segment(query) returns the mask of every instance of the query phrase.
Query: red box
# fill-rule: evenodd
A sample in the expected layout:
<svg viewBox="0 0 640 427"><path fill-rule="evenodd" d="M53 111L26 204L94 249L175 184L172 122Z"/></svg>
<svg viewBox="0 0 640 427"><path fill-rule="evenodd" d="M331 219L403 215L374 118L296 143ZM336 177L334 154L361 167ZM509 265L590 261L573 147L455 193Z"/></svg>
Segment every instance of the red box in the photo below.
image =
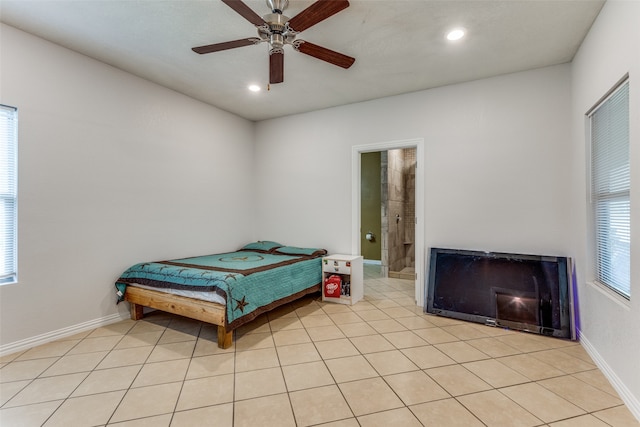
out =
<svg viewBox="0 0 640 427"><path fill-rule="evenodd" d="M323 288L324 296L328 298L340 298L342 285L342 278L338 275L331 275L325 279Z"/></svg>

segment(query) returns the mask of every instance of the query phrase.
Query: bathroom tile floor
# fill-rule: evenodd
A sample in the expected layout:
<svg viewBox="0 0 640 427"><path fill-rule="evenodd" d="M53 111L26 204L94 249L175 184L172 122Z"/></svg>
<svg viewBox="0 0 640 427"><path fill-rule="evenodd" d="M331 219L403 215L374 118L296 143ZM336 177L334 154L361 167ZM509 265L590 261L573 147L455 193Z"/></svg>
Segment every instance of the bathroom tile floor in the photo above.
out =
<svg viewBox="0 0 640 427"><path fill-rule="evenodd" d="M557 427L640 426L621 399L579 343L427 315L414 302L413 281L380 278L380 267L365 265L365 299L353 306L321 302L316 295L280 308L237 330L232 348L223 351L216 346L216 327L160 312L152 312L139 322L126 320L0 358L0 423L3 427L54 426L175 426L324 426L328 427L383 426L550 426Z"/></svg>

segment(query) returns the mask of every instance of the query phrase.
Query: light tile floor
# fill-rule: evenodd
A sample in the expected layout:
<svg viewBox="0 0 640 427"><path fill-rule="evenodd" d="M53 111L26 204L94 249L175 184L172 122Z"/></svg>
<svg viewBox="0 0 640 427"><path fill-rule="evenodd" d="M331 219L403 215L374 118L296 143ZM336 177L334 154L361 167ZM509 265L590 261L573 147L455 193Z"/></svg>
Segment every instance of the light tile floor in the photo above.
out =
<svg viewBox="0 0 640 427"><path fill-rule="evenodd" d="M155 311L139 322L127 320L12 355L0 359L0 426L156 426L330 426L335 427L368 426L566 426L640 426L579 343L483 326L425 314L414 303L412 281L380 278L379 267L365 266L365 300L351 306L323 302L309 297L278 309L237 330L232 349L220 350L216 344L216 330L213 326Z"/></svg>

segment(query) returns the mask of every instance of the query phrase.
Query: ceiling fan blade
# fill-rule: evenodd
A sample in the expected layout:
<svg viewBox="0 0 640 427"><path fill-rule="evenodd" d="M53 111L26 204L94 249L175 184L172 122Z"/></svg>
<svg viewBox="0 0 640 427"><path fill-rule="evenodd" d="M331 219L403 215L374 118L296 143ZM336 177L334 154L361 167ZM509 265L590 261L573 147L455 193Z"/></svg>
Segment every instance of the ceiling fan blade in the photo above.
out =
<svg viewBox="0 0 640 427"><path fill-rule="evenodd" d="M349 6L348 0L318 0L291 19L288 23L289 28L296 32L301 32L339 12Z"/></svg>
<svg viewBox="0 0 640 427"><path fill-rule="evenodd" d="M259 26L263 25L265 22L263 19L244 3L240 0L221 0L226 4L243 17L254 25Z"/></svg>
<svg viewBox="0 0 640 427"><path fill-rule="evenodd" d="M355 62L355 58L334 51L312 43L301 40L298 40L294 47L298 51L316 58L325 61L343 68L348 69Z"/></svg>
<svg viewBox="0 0 640 427"><path fill-rule="evenodd" d="M269 69L270 79L270 84L282 83L284 79L284 54L282 50L277 51L279 52L270 52L269 59L270 57L270 65Z"/></svg>
<svg viewBox="0 0 640 427"><path fill-rule="evenodd" d="M262 41L261 39L257 38L245 38L247 39L242 39L220 43L213 44L196 47L191 49L195 52L201 54L216 52L224 50L256 44Z"/></svg>

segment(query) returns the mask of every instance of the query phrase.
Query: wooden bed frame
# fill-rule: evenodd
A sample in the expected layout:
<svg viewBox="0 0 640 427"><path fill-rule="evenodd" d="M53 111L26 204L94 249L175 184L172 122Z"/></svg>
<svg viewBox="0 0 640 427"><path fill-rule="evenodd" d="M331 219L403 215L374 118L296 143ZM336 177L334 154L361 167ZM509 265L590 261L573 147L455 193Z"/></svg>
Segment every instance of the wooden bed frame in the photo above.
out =
<svg viewBox="0 0 640 427"><path fill-rule="evenodd" d="M186 297L169 294L162 292L140 288L133 286L128 286L125 295L124 300L130 302L131 318L134 320L139 320L143 318L143 307L148 307L213 324L218 326L218 347L224 349L229 348L232 344L233 331L226 331L225 326L225 320L226 306L217 303L198 300Z"/></svg>

